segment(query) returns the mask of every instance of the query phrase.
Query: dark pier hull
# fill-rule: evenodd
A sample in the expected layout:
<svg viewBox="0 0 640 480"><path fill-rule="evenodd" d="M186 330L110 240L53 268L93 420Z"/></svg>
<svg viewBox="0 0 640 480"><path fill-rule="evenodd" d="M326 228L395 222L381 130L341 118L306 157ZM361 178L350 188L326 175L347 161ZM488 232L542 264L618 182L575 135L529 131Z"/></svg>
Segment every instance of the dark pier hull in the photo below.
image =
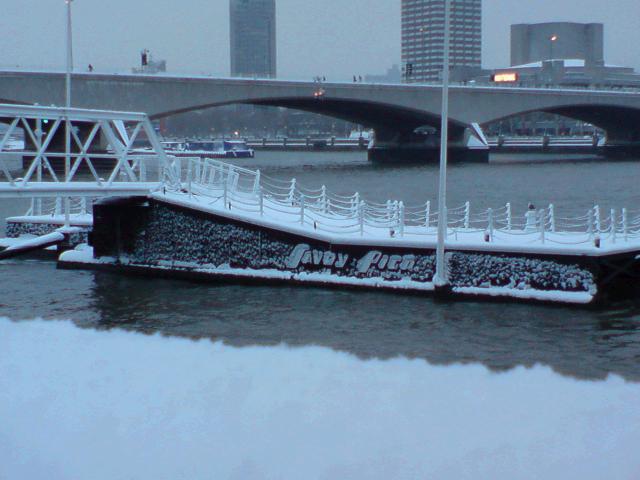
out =
<svg viewBox="0 0 640 480"><path fill-rule="evenodd" d="M440 159L440 148L423 147L425 148L406 146L408 147L373 147L368 150L368 158L370 162L377 164L438 164ZM489 149L471 149L464 147L452 147L448 149L448 158L451 163L489 163Z"/></svg>

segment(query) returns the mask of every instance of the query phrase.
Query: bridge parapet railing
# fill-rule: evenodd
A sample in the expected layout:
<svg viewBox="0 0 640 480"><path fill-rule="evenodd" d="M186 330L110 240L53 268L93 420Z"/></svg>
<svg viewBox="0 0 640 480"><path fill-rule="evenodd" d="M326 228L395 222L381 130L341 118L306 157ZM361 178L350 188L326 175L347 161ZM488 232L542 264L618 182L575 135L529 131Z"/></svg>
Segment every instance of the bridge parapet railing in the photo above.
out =
<svg viewBox="0 0 640 480"><path fill-rule="evenodd" d="M393 200L378 202L366 200L358 193L343 195L329 191L324 185L313 190L302 185L295 179L285 180L270 177L262 173L211 159L183 158L179 168L182 190L190 195L194 201L238 211L283 225L295 225L315 231L338 235L355 236L371 235L381 237L436 238L439 215L431 202L417 205L405 205L403 201ZM612 209L605 212L598 206L592 207L582 215L565 217L557 214L555 205L515 214L511 205L474 211L469 201L462 205L447 209L447 237L458 240L480 238L487 242L519 243L545 243L557 245L598 245L640 239L640 212L626 209Z"/></svg>

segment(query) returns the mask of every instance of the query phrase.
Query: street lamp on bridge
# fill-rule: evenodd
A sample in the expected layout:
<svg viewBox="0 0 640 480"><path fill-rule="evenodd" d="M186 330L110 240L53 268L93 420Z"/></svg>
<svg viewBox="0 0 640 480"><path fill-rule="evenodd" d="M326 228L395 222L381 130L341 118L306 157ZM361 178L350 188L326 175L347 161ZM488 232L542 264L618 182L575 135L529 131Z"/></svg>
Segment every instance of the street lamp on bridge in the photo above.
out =
<svg viewBox="0 0 640 480"><path fill-rule="evenodd" d="M549 37L550 45L550 56L549 60L553 60L554 53L554 43L556 43L557 42L559 38L558 35L554 34Z"/></svg>

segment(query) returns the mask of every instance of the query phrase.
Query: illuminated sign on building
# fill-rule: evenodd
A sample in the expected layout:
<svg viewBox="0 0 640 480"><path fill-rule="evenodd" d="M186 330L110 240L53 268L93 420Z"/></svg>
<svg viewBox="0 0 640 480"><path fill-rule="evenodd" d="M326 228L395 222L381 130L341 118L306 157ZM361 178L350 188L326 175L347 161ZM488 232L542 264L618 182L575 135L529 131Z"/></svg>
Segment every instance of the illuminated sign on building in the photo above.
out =
<svg viewBox="0 0 640 480"><path fill-rule="evenodd" d="M493 81L497 83L516 82L519 80L519 74L515 72L505 72L507 73L502 73L494 74L492 77L492 81Z"/></svg>

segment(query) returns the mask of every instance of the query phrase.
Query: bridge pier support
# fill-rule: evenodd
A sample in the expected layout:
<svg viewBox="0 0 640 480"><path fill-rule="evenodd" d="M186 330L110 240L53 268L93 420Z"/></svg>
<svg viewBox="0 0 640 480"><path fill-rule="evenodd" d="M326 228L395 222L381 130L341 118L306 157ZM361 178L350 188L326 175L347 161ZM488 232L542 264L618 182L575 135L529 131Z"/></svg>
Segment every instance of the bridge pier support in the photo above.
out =
<svg viewBox="0 0 640 480"><path fill-rule="evenodd" d="M606 157L617 159L633 159L640 160L640 131L628 130L622 130L618 129L614 131L608 132L602 151Z"/></svg>
<svg viewBox="0 0 640 480"><path fill-rule="evenodd" d="M627 159L640 160L640 142L636 143L630 143L622 144L616 143L612 144L606 143L600 150L606 157L614 159Z"/></svg>
<svg viewBox="0 0 640 480"><path fill-rule="evenodd" d="M389 164L399 163L438 164L440 157L440 134L437 130L431 129L424 132L405 132L401 133L382 130L375 130L375 141L368 151L368 158L372 163ZM485 163L489 161L489 150L484 139L478 137L478 133L472 129L454 128L450 131L448 155L449 161L453 163L460 162L470 162Z"/></svg>

